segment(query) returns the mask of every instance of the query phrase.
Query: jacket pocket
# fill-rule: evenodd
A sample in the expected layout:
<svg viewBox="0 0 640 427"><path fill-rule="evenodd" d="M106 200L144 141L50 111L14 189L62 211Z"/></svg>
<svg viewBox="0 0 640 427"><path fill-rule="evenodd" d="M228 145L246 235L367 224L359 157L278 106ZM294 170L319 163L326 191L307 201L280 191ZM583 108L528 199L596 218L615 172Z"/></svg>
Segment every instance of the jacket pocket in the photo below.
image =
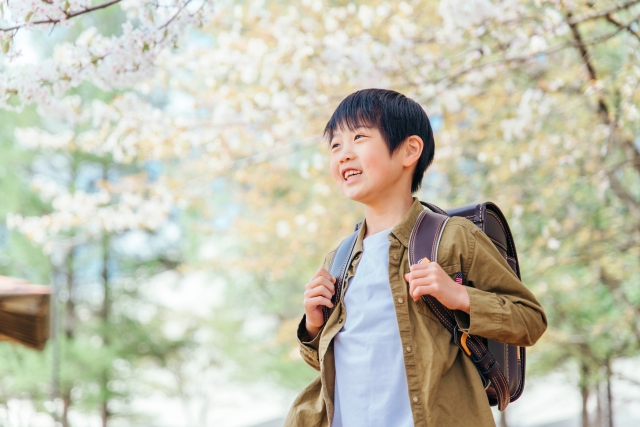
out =
<svg viewBox="0 0 640 427"><path fill-rule="evenodd" d="M439 323L441 322L422 299L417 302L417 311L427 317ZM457 278L457 276L461 277L461 268L459 264L450 264L452 265L442 266L442 268L449 277L455 282Z"/></svg>

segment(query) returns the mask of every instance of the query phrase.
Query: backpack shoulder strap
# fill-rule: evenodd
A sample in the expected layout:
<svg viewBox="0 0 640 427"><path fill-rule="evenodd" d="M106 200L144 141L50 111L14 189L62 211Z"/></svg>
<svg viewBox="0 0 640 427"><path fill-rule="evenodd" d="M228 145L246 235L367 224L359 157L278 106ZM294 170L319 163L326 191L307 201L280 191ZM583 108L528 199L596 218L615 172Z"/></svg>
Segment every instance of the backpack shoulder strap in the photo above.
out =
<svg viewBox="0 0 640 427"><path fill-rule="evenodd" d="M437 253L440 240L444 227L449 220L449 216L438 213L426 209L421 212L416 220L409 239L409 264L412 265L417 263L425 257L430 261L437 262ZM416 241L421 243L416 245Z"/></svg>
<svg viewBox="0 0 640 427"><path fill-rule="evenodd" d="M333 307L330 308L325 306L323 307L324 321L326 323L336 307L341 297L342 290L348 267L357 239L358 233L362 223L357 224L353 233L343 240L334 253L329 268L329 273L336 278L335 288L335 292L332 298Z"/></svg>
<svg viewBox="0 0 640 427"><path fill-rule="evenodd" d="M469 335L459 330L455 317L452 311L443 305L435 298L426 294L422 299L447 330L451 333L454 341L472 361L480 373L487 388L489 380L496 391L499 409L504 410L510 401L509 385L500 366L495 360L484 340L480 337ZM416 221L409 239L409 263L413 266L425 257L432 261L437 262L437 253L443 230L449 218L444 210L424 204L429 208L422 211ZM431 212L437 209L439 213Z"/></svg>

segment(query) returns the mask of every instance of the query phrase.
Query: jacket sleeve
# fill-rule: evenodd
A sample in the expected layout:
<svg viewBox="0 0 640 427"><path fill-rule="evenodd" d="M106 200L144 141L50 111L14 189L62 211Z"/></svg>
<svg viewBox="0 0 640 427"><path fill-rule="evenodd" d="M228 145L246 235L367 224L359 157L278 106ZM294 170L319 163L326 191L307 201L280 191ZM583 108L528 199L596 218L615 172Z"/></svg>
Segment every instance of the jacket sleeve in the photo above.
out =
<svg viewBox="0 0 640 427"><path fill-rule="evenodd" d="M547 320L543 309L535 297L521 282L491 241L489 237L474 225L470 223L456 228L456 233L464 233L456 239L463 239L466 250L462 251L461 263L463 276L466 280L467 288L470 300L470 315L460 311L454 312L460 329L466 333L518 346L533 346L547 328Z"/></svg>
<svg viewBox="0 0 640 427"><path fill-rule="evenodd" d="M319 356L318 351L320 339L324 329L324 324L317 335L313 340L309 335L306 328L306 315L303 316L297 330L297 338L299 345L300 353L304 361L313 368L318 371L320 370ZM329 265L331 261L334 251L331 251L325 258L323 265L324 269L329 270Z"/></svg>

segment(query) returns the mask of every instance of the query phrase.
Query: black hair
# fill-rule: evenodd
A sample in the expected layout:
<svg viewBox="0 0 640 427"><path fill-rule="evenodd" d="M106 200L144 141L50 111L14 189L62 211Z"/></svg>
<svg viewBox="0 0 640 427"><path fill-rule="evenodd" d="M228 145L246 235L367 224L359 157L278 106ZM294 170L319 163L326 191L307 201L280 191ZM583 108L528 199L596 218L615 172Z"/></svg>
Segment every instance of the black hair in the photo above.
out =
<svg viewBox="0 0 640 427"><path fill-rule="evenodd" d="M324 135L331 141L336 130L347 128L352 131L360 127L377 128L386 142L390 156L401 147L403 142L412 135L420 136L424 144L423 150L414 170L411 187L411 193L415 192L420 188L425 171L433 161L435 146L432 129L427 115L422 107L416 102L402 94L391 90L379 89L365 89L353 93L345 98L339 105L331 117L324 130Z"/></svg>

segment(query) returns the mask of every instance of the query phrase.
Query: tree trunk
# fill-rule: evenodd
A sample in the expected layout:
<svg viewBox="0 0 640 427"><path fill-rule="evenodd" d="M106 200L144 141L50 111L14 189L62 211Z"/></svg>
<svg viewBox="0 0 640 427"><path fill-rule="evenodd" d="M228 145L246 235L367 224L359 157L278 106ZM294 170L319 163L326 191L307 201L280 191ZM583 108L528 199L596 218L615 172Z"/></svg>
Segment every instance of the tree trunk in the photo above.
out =
<svg viewBox="0 0 640 427"><path fill-rule="evenodd" d="M602 384L598 383L597 390L597 405L596 418L594 423L594 427L603 427L603 403L601 385Z"/></svg>
<svg viewBox="0 0 640 427"><path fill-rule="evenodd" d="M71 403L70 392L66 392L62 394L63 406L63 410L61 418L61 423L62 427L67 427L69 426L68 419L68 412L71 405Z"/></svg>
<svg viewBox="0 0 640 427"><path fill-rule="evenodd" d="M110 306L109 275L108 265L109 259L109 251L110 241L109 236L105 234L103 237L103 266L101 276L102 275L104 295L101 311L101 316L103 324L103 345L107 346L109 343L108 326ZM108 390L107 386L109 381L108 369L105 367L102 377L102 384L101 384L103 399L101 403L101 413L102 427L106 427L109 419L110 414L108 408Z"/></svg>
<svg viewBox="0 0 640 427"><path fill-rule="evenodd" d="M590 427L588 410L587 406L590 392L588 385L588 377L589 371L587 365L583 363L581 367L580 390L582 398L582 412L581 416L582 424L581 422L582 427Z"/></svg>
<svg viewBox="0 0 640 427"><path fill-rule="evenodd" d="M108 420L110 415L107 406L107 401L103 401L101 405L101 415L102 427L107 427Z"/></svg>
<svg viewBox="0 0 640 427"><path fill-rule="evenodd" d="M103 236L103 266L101 275L103 282L103 286L104 296L100 314L103 321L105 325L107 324L109 315L110 304L109 281L108 263L109 259L109 243L110 241L108 236ZM105 328L104 340L105 344L108 342L108 339Z"/></svg>
<svg viewBox="0 0 640 427"><path fill-rule="evenodd" d="M607 427L614 427L613 416L613 401L611 385L612 374L611 365L611 361L607 359L606 370L606 387L607 409Z"/></svg>
<svg viewBox="0 0 640 427"><path fill-rule="evenodd" d="M52 286L50 300L50 336L52 348L52 385L51 400L54 401L59 397L60 391L60 368L59 319L58 290L61 284L57 278L57 270L54 270L51 282ZM53 415L56 422L60 421L58 418L58 412L55 410Z"/></svg>
<svg viewBox="0 0 640 427"><path fill-rule="evenodd" d="M68 294L66 303L65 304L65 317L66 319L64 327L66 338L68 342L73 340L75 333L76 320L75 309L75 304L72 298L74 288L75 274L74 266L75 258L74 249L71 249L67 258L67 265L66 284ZM63 427L69 427L68 416L69 410L72 403L71 398L71 390L63 388L61 399L63 400L63 410L60 421Z"/></svg>
<svg viewBox="0 0 640 427"><path fill-rule="evenodd" d="M589 418L587 407L589 396L589 388L585 386L581 386L580 388L582 399L582 409L581 418L582 422L581 423L582 427L590 427Z"/></svg>
<svg viewBox="0 0 640 427"><path fill-rule="evenodd" d="M65 332L67 339L72 339L74 335L74 331L76 323L75 312L75 304L72 298L74 287L75 274L74 267L74 249L72 249L69 254L67 262L67 287L68 295L66 303L66 315Z"/></svg>

